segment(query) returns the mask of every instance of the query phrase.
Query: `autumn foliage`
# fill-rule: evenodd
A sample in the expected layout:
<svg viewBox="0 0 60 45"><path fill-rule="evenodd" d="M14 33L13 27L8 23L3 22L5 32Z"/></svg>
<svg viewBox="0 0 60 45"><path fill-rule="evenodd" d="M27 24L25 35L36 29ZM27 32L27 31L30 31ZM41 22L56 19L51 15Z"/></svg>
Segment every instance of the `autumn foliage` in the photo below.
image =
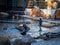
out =
<svg viewBox="0 0 60 45"><path fill-rule="evenodd" d="M33 8L30 12L30 16L35 17L42 17L48 19L52 17L48 14L45 14L44 12L37 8Z"/></svg>

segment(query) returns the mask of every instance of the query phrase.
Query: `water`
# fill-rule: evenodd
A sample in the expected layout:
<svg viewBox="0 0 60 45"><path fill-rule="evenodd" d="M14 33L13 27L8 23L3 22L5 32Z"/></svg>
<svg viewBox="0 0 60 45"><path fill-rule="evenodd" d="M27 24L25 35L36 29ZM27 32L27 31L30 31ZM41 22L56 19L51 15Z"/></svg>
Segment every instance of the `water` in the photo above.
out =
<svg viewBox="0 0 60 45"><path fill-rule="evenodd" d="M21 36L20 31L15 28L15 27L19 25L20 24L16 22L21 19L13 19L15 20L11 19L4 19L3 19L1 24L0 22L0 37L10 38L14 38L19 37Z"/></svg>
<svg viewBox="0 0 60 45"><path fill-rule="evenodd" d="M0 37L9 38L16 38L21 37L20 31L15 28L16 26L20 25L20 23L16 23L17 22L29 22L31 23L27 24L29 28L30 26L30 30L26 33L32 36L33 37L38 37L39 35L39 26L37 25L39 25L38 21L34 21L30 19L24 19L23 21L23 18L18 18L20 19L16 19L12 20L14 19L3 20L4 22L8 22L6 23L0 23ZM37 42L30 44L33 45L59 45L60 43L60 38L56 38L46 41L42 39L36 39ZM54 28L49 29L51 28L40 27L42 28L42 33L45 33L46 32L55 30L55 28L56 28L56 30L57 32L57 28L59 31L60 27L52 27ZM12 22L16 22L14 23ZM50 24L49 22L48 24ZM52 30L50 29L54 29ZM11 23L8 23L9 22ZM24 23L21 23L22 24ZM57 42L57 43L56 44L56 42Z"/></svg>
<svg viewBox="0 0 60 45"><path fill-rule="evenodd" d="M27 34L30 34L31 36L34 37L34 36L36 37L39 36L39 22L38 21L35 21L30 19L27 19L25 18L25 19L21 18L21 17L18 17L18 19L17 18L14 18L14 19L11 18L11 19L5 19L2 21L5 22L5 23L0 23L0 32L1 30L7 30L11 32L12 31L13 33L19 33L20 34L20 32L15 27L18 26L26 22L31 22L27 24L28 27L30 27L30 31L27 32ZM59 30L59 28L58 27L55 27L55 28L45 28L45 27L41 27L42 31L43 34L44 32L54 32L55 31L55 28L56 28L56 30ZM51 25L49 22L47 23L47 22L45 22L43 24L45 24L45 25ZM23 22L23 23L20 23L20 22ZM7 22L7 23L6 23ZM19 23L18 22L19 22ZM58 32L58 31L57 31Z"/></svg>
<svg viewBox="0 0 60 45"><path fill-rule="evenodd" d="M15 27L20 25L21 24L25 23L26 22L31 22L26 25L29 27L30 27L30 31L29 31L26 33L30 35L30 33L32 37L37 36L39 36L39 32L38 21L34 21L30 19L25 19L21 18L15 19L17 18L13 19L7 19L1 20L6 23L0 23L1 24L0 27L0 31L1 37L2 35L7 36L7 35L11 37L12 35L16 36L15 35L17 36L18 33L18 37L20 35L20 31L15 28ZM19 22L24 22L22 23L17 23Z"/></svg>

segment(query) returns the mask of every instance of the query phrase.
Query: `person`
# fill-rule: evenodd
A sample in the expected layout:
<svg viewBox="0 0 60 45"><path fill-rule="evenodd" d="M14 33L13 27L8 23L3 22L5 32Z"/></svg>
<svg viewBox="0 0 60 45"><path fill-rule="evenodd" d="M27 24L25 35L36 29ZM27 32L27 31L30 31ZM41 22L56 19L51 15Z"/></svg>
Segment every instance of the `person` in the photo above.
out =
<svg viewBox="0 0 60 45"><path fill-rule="evenodd" d="M39 26L40 30L38 31L41 31L42 21L41 17L39 20Z"/></svg>
<svg viewBox="0 0 60 45"><path fill-rule="evenodd" d="M23 26L25 30L23 30L21 34L24 35L26 35L26 32L31 29L24 23Z"/></svg>

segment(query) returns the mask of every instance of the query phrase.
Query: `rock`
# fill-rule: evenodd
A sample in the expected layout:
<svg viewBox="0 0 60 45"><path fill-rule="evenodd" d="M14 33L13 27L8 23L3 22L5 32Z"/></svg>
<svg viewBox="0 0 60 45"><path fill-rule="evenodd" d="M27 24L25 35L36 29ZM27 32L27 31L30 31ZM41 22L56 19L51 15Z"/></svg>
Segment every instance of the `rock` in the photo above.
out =
<svg viewBox="0 0 60 45"><path fill-rule="evenodd" d="M30 43L35 42L34 38L29 35L24 35L26 36L23 36L21 40L23 41L21 42L32 42Z"/></svg>
<svg viewBox="0 0 60 45"><path fill-rule="evenodd" d="M0 38L0 45L10 45L9 39L5 38Z"/></svg>
<svg viewBox="0 0 60 45"><path fill-rule="evenodd" d="M1 39L7 39L20 37L22 36L18 30L14 29L15 30L11 29L10 30L8 29L6 30L0 30L0 35Z"/></svg>
<svg viewBox="0 0 60 45"><path fill-rule="evenodd" d="M16 29L19 29L17 30L21 31L25 30L23 26L17 26Z"/></svg>
<svg viewBox="0 0 60 45"><path fill-rule="evenodd" d="M0 45L10 45L10 39L17 38L21 38L22 36L19 31L14 29L15 30L9 29L11 30L8 29L6 30L0 30Z"/></svg>
<svg viewBox="0 0 60 45"><path fill-rule="evenodd" d="M35 41L30 35L24 35L26 36L22 36L22 38L14 38L10 40L11 44L14 45L31 45L31 43Z"/></svg>
<svg viewBox="0 0 60 45"><path fill-rule="evenodd" d="M17 30L18 28L19 32L20 30L22 35L26 35L27 31L31 30L30 29L26 24L21 25L23 26L20 25L16 27Z"/></svg>

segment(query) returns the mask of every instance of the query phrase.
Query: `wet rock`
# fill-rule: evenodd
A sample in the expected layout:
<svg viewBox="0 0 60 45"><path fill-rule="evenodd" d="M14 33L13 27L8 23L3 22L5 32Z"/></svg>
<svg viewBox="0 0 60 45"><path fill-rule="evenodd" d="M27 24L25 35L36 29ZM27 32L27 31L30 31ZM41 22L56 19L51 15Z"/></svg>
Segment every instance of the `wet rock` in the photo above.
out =
<svg viewBox="0 0 60 45"><path fill-rule="evenodd" d="M8 30L0 30L0 38L1 36L3 40L4 39L7 38L5 39L16 38L22 36L18 30L14 29L15 30L11 29L6 29Z"/></svg>
<svg viewBox="0 0 60 45"><path fill-rule="evenodd" d="M10 45L9 39L5 38L1 38L0 36L0 45Z"/></svg>
<svg viewBox="0 0 60 45"><path fill-rule="evenodd" d="M8 30L10 29L6 30L0 30L0 45L10 45L10 39L14 38L18 38L22 36L18 30L14 29L15 30L12 29Z"/></svg>
<svg viewBox="0 0 60 45"><path fill-rule="evenodd" d="M34 38L29 35L24 35L21 40L23 41L21 42L32 42L30 43L35 42Z"/></svg>
<svg viewBox="0 0 60 45"><path fill-rule="evenodd" d="M14 40L14 38L10 40L11 44L14 45L31 45L31 43L35 41L30 35L24 35L26 36L22 36L22 38L15 38Z"/></svg>
<svg viewBox="0 0 60 45"><path fill-rule="evenodd" d="M23 26L17 26L16 29L19 29L17 30L21 31L25 30Z"/></svg>
<svg viewBox="0 0 60 45"><path fill-rule="evenodd" d="M22 35L26 35L27 31L29 31L31 29L25 24L21 25L20 25L16 27L17 30L18 28L19 32L20 30Z"/></svg>

